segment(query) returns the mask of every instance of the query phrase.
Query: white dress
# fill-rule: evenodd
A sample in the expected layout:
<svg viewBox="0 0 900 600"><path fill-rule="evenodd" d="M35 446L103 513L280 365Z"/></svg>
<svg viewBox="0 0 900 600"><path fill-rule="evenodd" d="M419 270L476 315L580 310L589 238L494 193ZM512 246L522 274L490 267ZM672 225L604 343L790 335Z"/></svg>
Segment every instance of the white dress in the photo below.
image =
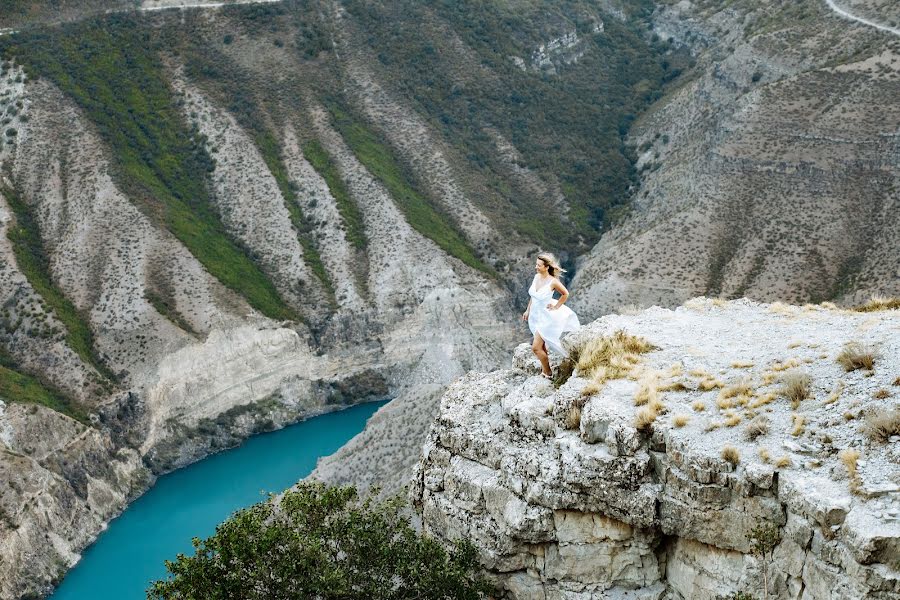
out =
<svg viewBox="0 0 900 600"><path fill-rule="evenodd" d="M528 291L532 300L528 319L528 323L532 334L539 333L549 349L555 351L565 357L567 353L560 344L560 337L563 332L574 330L581 326L576 313L564 304L559 308L551 311L547 309L547 304L554 303L553 296L554 292L551 286L551 280L545 281L539 290L535 288L538 284L537 276L535 276Z"/></svg>

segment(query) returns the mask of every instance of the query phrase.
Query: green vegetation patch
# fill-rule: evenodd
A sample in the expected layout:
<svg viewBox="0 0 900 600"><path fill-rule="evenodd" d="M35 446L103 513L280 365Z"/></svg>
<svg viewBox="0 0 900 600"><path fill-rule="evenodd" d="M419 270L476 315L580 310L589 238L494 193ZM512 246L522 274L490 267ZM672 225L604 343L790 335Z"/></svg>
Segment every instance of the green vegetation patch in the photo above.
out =
<svg viewBox="0 0 900 600"><path fill-rule="evenodd" d="M317 172L326 182L332 196L335 200L345 228L345 236L348 242L358 249L364 250L367 243L362 214L350 194L340 175L336 166L329 155L317 140L314 139L303 145L303 154Z"/></svg>
<svg viewBox="0 0 900 600"><path fill-rule="evenodd" d="M151 33L142 25L138 17L117 15L18 35L0 43L5 56L14 55L33 74L48 77L83 108L109 146L120 182L131 198L141 203L147 213L162 222L217 279L246 298L250 305L271 318L286 319L296 317L278 294L274 286L239 245L228 236L209 199L206 181L214 165L197 133L189 130L175 105L172 92L164 76Z"/></svg>
<svg viewBox="0 0 900 600"><path fill-rule="evenodd" d="M194 556L179 555L175 561L165 561L170 578L154 583L148 591L148 599L204 598L209 600L283 598L365 599L370 600L437 599L477 600L485 598L494 591L480 572L476 548L469 540L460 540L448 551L435 539L417 533L402 512L405 504L399 495L381 502L370 497L361 500L353 487L331 487L315 482L302 482L278 499L274 497L239 511L216 528L216 533L205 540L194 538Z"/></svg>
<svg viewBox="0 0 900 600"><path fill-rule="evenodd" d="M60 393L31 376L18 371L12 359L0 349L0 399L10 402L40 404L60 413L68 416L86 425L90 424L86 414L72 402L68 400Z"/></svg>
<svg viewBox="0 0 900 600"><path fill-rule="evenodd" d="M154 290L147 288L144 293L144 297L154 308L159 313L181 329L198 338L198 333L182 315L178 312L174 302Z"/></svg>
<svg viewBox="0 0 900 600"><path fill-rule="evenodd" d="M304 215L299 207L295 183L289 180L285 166L281 156L280 147L274 136L268 130L260 130L254 134L254 140L257 147L260 151L266 164L276 181L282 194L293 225L298 234L298 238L303 249L305 261L325 288L333 305L335 304L334 289L318 250L311 236L313 225Z"/></svg>
<svg viewBox="0 0 900 600"><path fill-rule="evenodd" d="M28 206L14 190L7 189L2 192L16 218L16 225L7 229L7 236L11 243L19 270L23 273L31 286L40 296L66 328L66 343L82 360L91 365L102 375L111 380L115 380L115 376L97 355L94 345L92 332L87 321L60 289L54 283L51 276L49 262L43 246L39 228Z"/></svg>
<svg viewBox="0 0 900 600"><path fill-rule="evenodd" d="M298 203L295 183L289 179L282 155L282 151L278 141L263 121L264 110L251 91L255 87L241 73L229 58L201 44L191 44L187 51L187 70L190 77L211 87L237 121L251 136L270 172L276 180L302 247L305 261L325 288L331 302L335 305L334 288L311 234L314 226L302 212Z"/></svg>
<svg viewBox="0 0 900 600"><path fill-rule="evenodd" d="M449 217L432 204L426 195L413 186L414 176L396 160L390 147L379 135L334 102L330 102L328 107L335 127L367 170L384 185L410 225L418 232L434 241L440 248L469 266L491 275L496 273L477 257L463 235Z"/></svg>

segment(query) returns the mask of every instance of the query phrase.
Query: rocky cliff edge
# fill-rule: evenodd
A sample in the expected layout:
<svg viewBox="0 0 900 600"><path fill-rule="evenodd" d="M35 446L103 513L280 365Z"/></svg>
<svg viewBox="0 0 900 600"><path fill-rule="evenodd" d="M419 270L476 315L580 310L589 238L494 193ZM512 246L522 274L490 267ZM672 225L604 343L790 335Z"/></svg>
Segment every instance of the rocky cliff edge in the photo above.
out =
<svg viewBox="0 0 900 600"><path fill-rule="evenodd" d="M633 315L607 315L565 338L576 369L563 384L543 381L527 345L518 347L510 369L465 375L447 390L409 491L428 532L443 539L468 538L477 545L484 565L509 598L706 599L764 597L809 600L900 598L900 439L898 435L900 384L900 311L858 313L823 305L793 306L698 298L674 310L651 308Z"/></svg>

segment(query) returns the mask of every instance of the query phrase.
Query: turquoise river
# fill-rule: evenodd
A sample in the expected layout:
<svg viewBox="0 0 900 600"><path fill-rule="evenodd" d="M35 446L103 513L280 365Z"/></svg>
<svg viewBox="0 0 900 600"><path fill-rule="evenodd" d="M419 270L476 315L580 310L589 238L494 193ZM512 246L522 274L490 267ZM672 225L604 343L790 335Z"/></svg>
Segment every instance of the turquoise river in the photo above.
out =
<svg viewBox="0 0 900 600"><path fill-rule="evenodd" d="M166 575L164 559L175 559L176 553L192 553L191 538L204 538L214 533L216 525L240 508L264 499L268 492L280 492L311 472L318 458L333 453L363 429L367 420L384 402L372 402L315 417L275 432L254 436L239 447L219 453L185 468L161 477L150 490L125 509L84 553L81 561L67 574L51 600L137 600L146 598L145 590L151 582Z"/></svg>

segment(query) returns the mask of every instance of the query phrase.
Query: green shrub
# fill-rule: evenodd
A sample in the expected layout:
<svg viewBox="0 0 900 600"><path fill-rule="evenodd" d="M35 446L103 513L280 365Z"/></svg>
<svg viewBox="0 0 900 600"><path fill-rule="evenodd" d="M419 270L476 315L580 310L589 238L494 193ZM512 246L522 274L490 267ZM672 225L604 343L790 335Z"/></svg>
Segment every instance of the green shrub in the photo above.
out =
<svg viewBox="0 0 900 600"><path fill-rule="evenodd" d="M399 497L380 502L370 497L361 500L353 487L328 487L320 483L304 482L278 500L272 498L241 510L217 527L215 534L205 540L193 539L194 556L179 555L175 561L165 561L170 577L153 583L148 592L148 598L165 600L200 598L207 600L301 598L379 600L416 598L474 600L492 591L479 574L474 545L463 539L449 552L433 539L416 533L402 514L403 502Z"/></svg>

